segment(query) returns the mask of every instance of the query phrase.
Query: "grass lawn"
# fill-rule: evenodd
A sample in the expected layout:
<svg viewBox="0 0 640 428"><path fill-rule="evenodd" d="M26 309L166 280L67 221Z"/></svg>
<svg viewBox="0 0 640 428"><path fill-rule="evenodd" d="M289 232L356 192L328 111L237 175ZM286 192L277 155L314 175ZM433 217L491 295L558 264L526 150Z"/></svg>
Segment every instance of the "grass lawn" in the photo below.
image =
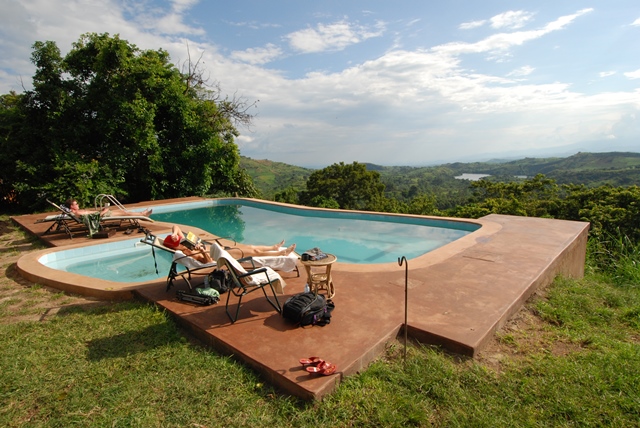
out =
<svg viewBox="0 0 640 428"><path fill-rule="evenodd" d="M141 302L103 302L60 293L25 281L15 272L15 263L21 254L37 249L37 244L12 227L6 217L0 217L0 259L3 273L0 277L0 426L210 427L219 426L441 426L452 427L577 426L640 426L640 283L615 280L589 272L582 281L559 279L535 297L497 334L495 340L474 360L448 354L434 347L410 345L407 358L404 362L401 343L389 343L386 354L360 374L347 378L336 391L321 402L305 402L279 393L247 367L194 341L160 310Z"/></svg>

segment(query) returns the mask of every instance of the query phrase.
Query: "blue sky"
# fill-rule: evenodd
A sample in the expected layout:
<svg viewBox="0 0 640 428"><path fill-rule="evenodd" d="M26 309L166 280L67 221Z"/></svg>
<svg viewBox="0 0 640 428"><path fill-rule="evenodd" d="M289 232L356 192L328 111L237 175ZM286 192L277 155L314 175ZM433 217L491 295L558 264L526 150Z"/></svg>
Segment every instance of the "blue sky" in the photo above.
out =
<svg viewBox="0 0 640 428"><path fill-rule="evenodd" d="M239 129L241 134L237 141L242 155L310 167L323 167L336 162L368 162L385 165L422 165L529 156L569 155L579 151L640 151L640 2L634 0L493 1L457 0L442 2L418 0L267 1L155 0L0 0L0 93L30 88L34 68L29 59L34 41L54 40L64 54L84 32L116 34L143 49L166 49L176 65L185 62L188 45L192 57L200 55L212 81L218 81L224 93L257 102L253 126Z"/></svg>

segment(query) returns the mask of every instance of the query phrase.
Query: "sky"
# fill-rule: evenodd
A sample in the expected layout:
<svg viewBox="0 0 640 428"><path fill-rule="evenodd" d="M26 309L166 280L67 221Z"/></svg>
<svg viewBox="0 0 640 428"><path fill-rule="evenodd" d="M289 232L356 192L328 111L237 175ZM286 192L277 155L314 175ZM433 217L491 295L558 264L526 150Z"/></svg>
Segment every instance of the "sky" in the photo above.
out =
<svg viewBox="0 0 640 428"><path fill-rule="evenodd" d="M237 127L241 135L236 139L241 155L318 169L338 162L364 162L392 166L422 166L446 163L529 157L566 156L579 152L640 151L640 1L636 0L501 0L452 0L446 1L390 0L250 0L0 0L0 94L29 90L35 69L30 60L34 41L55 41L64 56L84 32L116 34L142 49L165 49L178 68L190 57L199 58L211 83L217 83L225 96L240 98L256 106L249 111L255 115L251 127Z"/></svg>

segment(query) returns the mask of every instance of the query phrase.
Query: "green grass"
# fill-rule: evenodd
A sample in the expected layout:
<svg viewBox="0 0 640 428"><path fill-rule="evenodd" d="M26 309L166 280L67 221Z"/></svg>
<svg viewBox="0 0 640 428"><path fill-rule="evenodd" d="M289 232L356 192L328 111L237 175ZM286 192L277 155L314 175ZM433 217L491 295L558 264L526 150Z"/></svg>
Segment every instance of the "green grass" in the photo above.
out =
<svg viewBox="0 0 640 428"><path fill-rule="evenodd" d="M410 346L406 365L397 346L363 372L346 379L335 393L319 403L307 403L281 394L251 370L236 361L187 340L175 323L157 308L138 302L115 303L91 309L65 308L49 321L0 324L0 334L3 344L0 359L0 425L5 426L331 426L566 426L637 426L640 419L640 319L638 287L620 286L601 276L591 275L580 281L559 279L549 288L546 298L531 304L546 324L545 333L553 339L521 358L506 358L497 371L474 360L461 359L430 347ZM502 335L505 345L517 347L522 337L514 333ZM561 342L573 347L571 352L556 356L551 348Z"/></svg>

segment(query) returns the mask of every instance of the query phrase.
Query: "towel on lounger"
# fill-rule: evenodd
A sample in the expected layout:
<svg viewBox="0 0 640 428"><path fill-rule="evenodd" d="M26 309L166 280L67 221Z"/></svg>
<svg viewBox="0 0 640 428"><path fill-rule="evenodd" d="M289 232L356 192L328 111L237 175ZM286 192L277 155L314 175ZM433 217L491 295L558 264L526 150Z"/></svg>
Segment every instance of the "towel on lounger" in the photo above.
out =
<svg viewBox="0 0 640 428"><path fill-rule="evenodd" d="M283 256L257 256L252 258L257 266L265 267L269 267L276 270L280 270L286 272L292 271L296 268L297 264L298 256L295 252L291 252L289 255ZM279 248L282 250L287 249L284 247Z"/></svg>
<svg viewBox="0 0 640 428"><path fill-rule="evenodd" d="M211 263L206 264L201 262L197 260L192 257L186 255L180 250L176 250L173 256L173 261L174 261L190 269L196 269L206 267L211 267L216 266L215 261Z"/></svg>
<svg viewBox="0 0 640 428"><path fill-rule="evenodd" d="M225 258L234 269L241 274L248 273L246 269L234 258L226 251L215 242L211 244L210 253L213 259L217 261L221 257ZM266 266L262 266L266 269L266 273L276 288L277 292L282 293L286 283L272 268ZM247 285L258 285L263 284L268 281L266 276L261 273L247 277Z"/></svg>

